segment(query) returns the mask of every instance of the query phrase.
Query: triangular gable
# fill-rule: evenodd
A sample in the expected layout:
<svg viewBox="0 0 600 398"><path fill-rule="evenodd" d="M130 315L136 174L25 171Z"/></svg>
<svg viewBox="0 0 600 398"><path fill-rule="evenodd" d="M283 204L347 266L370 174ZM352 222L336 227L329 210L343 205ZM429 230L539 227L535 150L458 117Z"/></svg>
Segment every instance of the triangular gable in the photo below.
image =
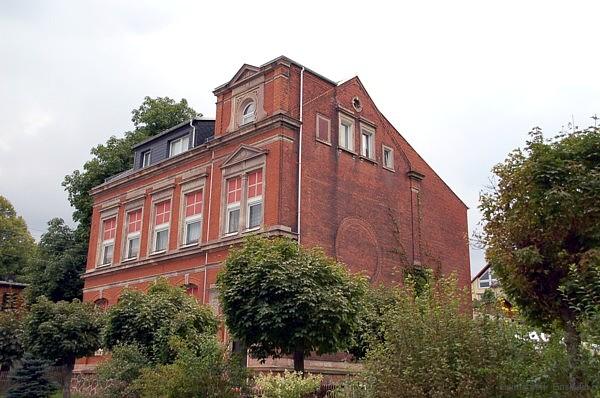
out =
<svg viewBox="0 0 600 398"><path fill-rule="evenodd" d="M259 72L260 68L248 64L244 64L229 82L228 84L233 84Z"/></svg>
<svg viewBox="0 0 600 398"><path fill-rule="evenodd" d="M244 161L266 154L267 152L266 150L246 145L241 145L236 151L227 158L221 167L224 168L229 167Z"/></svg>

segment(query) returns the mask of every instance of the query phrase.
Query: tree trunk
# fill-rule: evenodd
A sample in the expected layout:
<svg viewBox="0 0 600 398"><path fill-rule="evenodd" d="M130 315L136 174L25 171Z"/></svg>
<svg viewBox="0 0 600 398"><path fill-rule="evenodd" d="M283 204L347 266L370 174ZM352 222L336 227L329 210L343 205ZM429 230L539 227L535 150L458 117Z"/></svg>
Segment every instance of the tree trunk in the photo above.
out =
<svg viewBox="0 0 600 398"><path fill-rule="evenodd" d="M581 337L579 332L576 327L574 320L571 315L563 314L562 318L563 318L565 334L564 340L567 353L569 368L569 384L570 396L577 397L591 397L591 393L587 382L583 373L581 364L582 360L581 353Z"/></svg>
<svg viewBox="0 0 600 398"><path fill-rule="evenodd" d="M294 352L293 356L294 366L294 371L298 372L302 372L304 375L304 351L300 349L298 349Z"/></svg>
<svg viewBox="0 0 600 398"><path fill-rule="evenodd" d="M63 386L62 385L63 398L70 398L71 396L71 384L74 366L74 360L69 362L69 363L64 365Z"/></svg>

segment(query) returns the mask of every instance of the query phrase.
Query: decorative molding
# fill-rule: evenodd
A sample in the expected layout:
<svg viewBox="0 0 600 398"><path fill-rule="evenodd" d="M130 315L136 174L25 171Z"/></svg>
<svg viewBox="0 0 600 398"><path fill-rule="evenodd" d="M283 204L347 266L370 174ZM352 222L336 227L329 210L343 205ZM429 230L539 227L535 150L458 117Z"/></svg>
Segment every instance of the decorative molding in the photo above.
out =
<svg viewBox="0 0 600 398"><path fill-rule="evenodd" d="M419 172L412 170L408 172L407 171L407 176L411 179L418 181L422 181L424 179L425 175Z"/></svg>
<svg viewBox="0 0 600 398"><path fill-rule="evenodd" d="M258 148L243 144L241 144L238 149L231 154L224 162L221 166L221 168L226 168L231 167L235 165L266 154L269 152L264 149Z"/></svg>

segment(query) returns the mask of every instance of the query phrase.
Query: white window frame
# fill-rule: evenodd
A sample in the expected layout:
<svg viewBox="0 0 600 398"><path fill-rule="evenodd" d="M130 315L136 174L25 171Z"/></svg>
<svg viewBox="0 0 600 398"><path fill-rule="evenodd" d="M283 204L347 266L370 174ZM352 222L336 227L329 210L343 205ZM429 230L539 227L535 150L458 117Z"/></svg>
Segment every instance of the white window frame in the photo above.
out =
<svg viewBox="0 0 600 398"><path fill-rule="evenodd" d="M263 198L262 194L247 200L246 209L246 226L245 231L252 231L260 229L262 224L262 220L264 215L264 208L262 198ZM250 207L258 204L262 205L261 206L261 220L258 225L250 227Z"/></svg>
<svg viewBox="0 0 600 398"><path fill-rule="evenodd" d="M382 145L382 164L384 168L388 170L393 171L395 170L394 165L394 153L393 149L385 145ZM390 156L390 165L386 164L385 157L386 152L389 152Z"/></svg>
<svg viewBox="0 0 600 398"><path fill-rule="evenodd" d="M226 213L225 234L228 235L234 235L239 233L240 231L241 206L241 200L240 202L236 202L232 204L227 204ZM239 210L238 217L238 221L237 230L235 231L230 231L229 227L230 223L230 215L234 210Z"/></svg>
<svg viewBox="0 0 600 398"><path fill-rule="evenodd" d="M185 135L181 137L180 137L169 142L169 157L172 157L180 154L185 152L189 150L190 144L190 139L189 135ZM174 153L173 149L175 144L180 142L181 144L181 151L176 153ZM187 143L186 147L184 147L184 143Z"/></svg>
<svg viewBox="0 0 600 398"><path fill-rule="evenodd" d="M98 266L101 267L109 266L114 264L115 254L115 238L105 240L103 239L100 246L101 247L100 252L100 257ZM112 217L108 217L101 220L101 232L103 238L104 232L104 223L109 220L114 219L115 221L115 237L116 233L117 220L116 215ZM112 254L110 262L105 262L105 252L108 247L112 247Z"/></svg>
<svg viewBox="0 0 600 398"><path fill-rule="evenodd" d="M122 261L129 261L138 259L140 254L141 242L141 228L143 228L143 209L138 208L128 211L126 214L125 221L127 228L127 235L125 241L125 257ZM129 217L130 213L138 212L136 211L141 211L142 217L142 226L139 231L129 232ZM138 250L137 255L131 257L130 248L130 241L134 239L138 239Z"/></svg>
<svg viewBox="0 0 600 398"><path fill-rule="evenodd" d="M360 130L361 130L360 136L361 152L361 156L373 160L375 159L375 129L368 126L362 125ZM367 148L365 148L363 140L363 136L368 136L367 141Z"/></svg>
<svg viewBox="0 0 600 398"><path fill-rule="evenodd" d="M245 125L249 123L254 122L256 119L256 102L252 100L248 102L243 106L241 114L241 120L240 125ZM251 113L245 114L247 108L253 105L255 109Z"/></svg>
<svg viewBox="0 0 600 398"><path fill-rule="evenodd" d="M153 223L152 244L152 254L159 254L164 253L168 251L170 236L170 225L172 218L173 214L172 209L173 204L172 202L172 198L162 198L164 199L157 200L153 202L153 208L152 219ZM169 201L170 208L169 213L169 221L158 225L154 224L156 221L156 217L157 205L165 201ZM158 250L157 247L157 237L159 233L167 230L167 238L165 248Z"/></svg>
<svg viewBox="0 0 600 398"><path fill-rule="evenodd" d="M478 283L479 288L484 289L492 288L496 286L497 282L498 282L496 278L493 277L491 269L487 269L479 278ZM488 283L488 286L482 286L480 282L485 281ZM483 280L483 276L487 273L488 273L488 278L484 279Z"/></svg>
<svg viewBox="0 0 600 398"><path fill-rule="evenodd" d="M339 115L338 138L338 147L346 150L354 153L354 130L355 122L350 118L340 113ZM347 141L344 146L342 138L345 132L345 128L343 126L349 127L349 136Z"/></svg>
<svg viewBox="0 0 600 398"><path fill-rule="evenodd" d="M147 150L147 151L142 152L142 168L144 168L150 166L151 160L151 150Z"/></svg>
<svg viewBox="0 0 600 398"><path fill-rule="evenodd" d="M203 187L199 189L194 189L189 191L183 192L182 197L183 197L182 210L182 222L183 226L181 242L182 242L182 247L194 246L200 244L202 241L203 212L204 202L204 192ZM201 192L202 196L202 208L200 214L193 215L188 217L187 218L185 214L186 208L186 199L187 195L193 195ZM198 241L189 243L187 240L188 228L190 224L197 223L195 222L199 222L199 234Z"/></svg>

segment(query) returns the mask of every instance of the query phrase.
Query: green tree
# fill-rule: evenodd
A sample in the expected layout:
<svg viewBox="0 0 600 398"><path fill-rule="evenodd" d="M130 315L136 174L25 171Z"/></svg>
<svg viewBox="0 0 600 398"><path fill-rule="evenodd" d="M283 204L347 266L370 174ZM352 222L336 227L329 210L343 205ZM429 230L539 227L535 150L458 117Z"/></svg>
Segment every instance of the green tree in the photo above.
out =
<svg viewBox="0 0 600 398"><path fill-rule="evenodd" d="M100 347L100 336L102 321L99 311L90 303L81 303L78 299L71 302L61 301L55 304L42 296L31 308L25 324L25 346L34 355L52 362L56 366L62 366L64 370L63 385L63 397L69 397L72 373L76 358L91 355Z"/></svg>
<svg viewBox="0 0 600 398"><path fill-rule="evenodd" d="M143 369L148 368L153 366L148 358L136 343L126 345L118 345L113 348L109 359L100 363L96 370L101 383L103 392L102 396L108 398L134 398L140 395L139 389L135 382L140 376Z"/></svg>
<svg viewBox="0 0 600 398"><path fill-rule="evenodd" d="M314 351L318 354L333 353L348 348L357 325L357 316L366 285L364 278L350 275L345 267L327 256L320 250L303 248L290 239L278 238L270 240L262 238L252 237L247 239L243 247L230 252L223 270L218 277L221 303L229 330L248 347L251 355L262 360L270 356L274 357L293 354L295 371L304 371L304 357Z"/></svg>
<svg viewBox="0 0 600 398"><path fill-rule="evenodd" d="M597 284L583 297L577 293L579 288L574 277L579 275L584 281L597 275L600 262L600 128L591 128L546 140L539 127L531 131L531 137L523 150L518 149L510 153L507 159L492 169L498 180L491 189L481 195L480 209L485 223L483 240L487 247L486 257L499 279L504 290L519 309L531 322L547 327L557 322L565 330L565 342L569 356L570 380L572 391L587 383L580 368L581 358L581 337L578 328L586 314L586 308L598 307L600 288ZM581 307L585 296L589 299L585 308Z"/></svg>
<svg viewBox="0 0 600 398"><path fill-rule="evenodd" d="M132 111L132 121L134 125L134 130L125 132L123 138L110 137L106 143L99 145L91 149L92 159L84 164L83 171L76 170L65 178L63 185L67 191L70 203L75 209L73 216L74 221L79 222L78 231L79 239L87 244L91 222L92 208L92 199L89 193L92 188L104 182L107 178L128 170L133 166L133 146L145 139L183 122L198 116L199 114L189 106L186 100L182 98L178 103L168 97L146 98L139 108Z"/></svg>
<svg viewBox="0 0 600 398"><path fill-rule="evenodd" d="M123 291L118 302L107 310L104 337L105 346L110 349L119 345L136 344L152 364L159 363L163 364L172 362L175 355L169 345L170 339L174 336L185 338L204 333L212 334L216 333L218 323L216 318L208 307L198 304L195 299L187 294L183 288L172 286L164 279L160 279L145 292L129 289Z"/></svg>
<svg viewBox="0 0 600 398"><path fill-rule="evenodd" d="M394 295L395 305L387 307L380 319L383 340L375 341L367 355L364 378L371 396L380 398L413 397L519 397L552 396L555 392L551 387L561 384L561 380L556 373L539 368L545 347L528 338L529 328L523 328L518 323L490 317L472 317L470 311L463 311L467 294L458 288L456 278L440 278L425 286L420 286L421 292L417 296L415 284L408 280L403 287L391 288L389 294Z"/></svg>
<svg viewBox="0 0 600 398"><path fill-rule="evenodd" d="M27 271L28 279L30 283L27 289L28 302L34 302L40 296L45 296L55 302L63 300L70 301L81 297L83 282L81 276L86 262L85 249L76 237L75 232L59 218L55 218L48 222L48 231L41 236L36 255Z"/></svg>
<svg viewBox="0 0 600 398"><path fill-rule="evenodd" d="M7 398L46 398L52 395L55 387L47 377L48 363L45 361L34 357L30 354L26 354L20 366L11 377L11 383L12 385L7 394Z"/></svg>
<svg viewBox="0 0 600 398"><path fill-rule="evenodd" d="M73 220L79 224L73 233L75 241L73 246L61 261L49 265L51 269L61 264L66 268L58 273L67 276L71 276L79 275L85 271L91 222L93 201L90 192L92 188L101 184L108 178L131 169L133 165L133 146L145 139L183 122L188 121L200 115L189 106L186 100L182 98L178 103L169 97L145 98L140 107L132 111L132 121L134 125L134 130L125 132L122 137L111 136L106 143L98 145L90 150L93 158L84 163L82 170L76 170L65 178L62 184L68 194L69 202L74 209ZM80 281L78 276L75 281L64 281L70 287L77 285ZM73 263L79 262L78 273L71 272ZM82 298L81 288L75 297ZM36 271L46 273L41 267L37 267Z"/></svg>
<svg viewBox="0 0 600 398"><path fill-rule="evenodd" d="M0 280L22 280L26 267L29 263L34 253L35 247L35 243L28 230L24 219L20 216L18 216L12 204L4 197L0 195Z"/></svg>
<svg viewBox="0 0 600 398"><path fill-rule="evenodd" d="M19 311L0 311L0 366L3 368L10 368L14 362L22 357L24 351L23 344L23 314Z"/></svg>

